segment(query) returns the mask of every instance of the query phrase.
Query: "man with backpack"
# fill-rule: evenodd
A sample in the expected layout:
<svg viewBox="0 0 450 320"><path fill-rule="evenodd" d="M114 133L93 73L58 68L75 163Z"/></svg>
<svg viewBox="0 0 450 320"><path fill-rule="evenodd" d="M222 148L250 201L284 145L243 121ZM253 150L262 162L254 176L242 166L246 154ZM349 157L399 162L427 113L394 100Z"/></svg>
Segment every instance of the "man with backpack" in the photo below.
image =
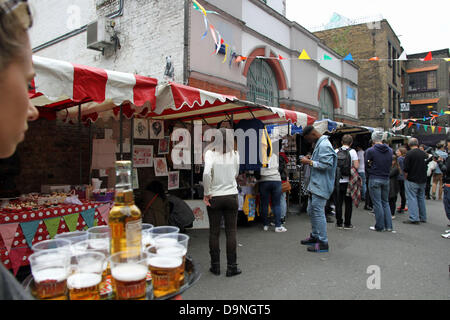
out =
<svg viewBox="0 0 450 320"><path fill-rule="evenodd" d="M353 230L353 225L351 224L352 212L352 197L347 193L352 166L357 170L359 167L359 159L356 151L351 148L353 141L352 135L344 135L342 139L342 147L335 150L337 154L337 168L336 177L339 181L338 187L336 191L336 218L337 222L336 225L338 229ZM345 220L343 220L342 213L342 209L345 202Z"/></svg>

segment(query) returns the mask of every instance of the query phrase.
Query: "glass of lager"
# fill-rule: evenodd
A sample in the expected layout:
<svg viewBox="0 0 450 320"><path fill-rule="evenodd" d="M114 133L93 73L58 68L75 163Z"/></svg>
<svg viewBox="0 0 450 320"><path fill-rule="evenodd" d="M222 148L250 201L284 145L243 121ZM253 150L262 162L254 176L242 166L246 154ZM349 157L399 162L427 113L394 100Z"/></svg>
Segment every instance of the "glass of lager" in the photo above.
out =
<svg viewBox="0 0 450 320"><path fill-rule="evenodd" d="M32 273L34 280L34 288L33 293L38 299L45 300L67 300L67 279L70 273L70 263L71 251L60 247L59 249L51 249L36 251L29 258Z"/></svg>
<svg viewBox="0 0 450 320"><path fill-rule="evenodd" d="M134 250L127 250L129 251L124 251L114 254L108 259L111 267L112 282L117 301L118 300L145 300L146 296L146 280L148 268L147 267L147 257L146 253Z"/></svg>
<svg viewBox="0 0 450 320"><path fill-rule="evenodd" d="M178 279L180 288L184 283L185 261L186 255L188 248L189 236L185 234L168 234L157 236L154 240L156 249L159 254L163 255L182 256L182 264L179 268L179 275Z"/></svg>
<svg viewBox="0 0 450 320"><path fill-rule="evenodd" d="M179 269L182 264L182 255L164 254L158 253L158 249L153 246L146 249L147 257L147 264L152 276L152 280L153 294L156 299L178 291L179 289Z"/></svg>
<svg viewBox="0 0 450 320"><path fill-rule="evenodd" d="M86 252L84 253L80 253L74 256L75 263L72 267L72 273L67 280L67 284L69 291L69 296L70 300L100 300L100 286L102 279L102 275L104 267L105 255L99 252Z"/></svg>

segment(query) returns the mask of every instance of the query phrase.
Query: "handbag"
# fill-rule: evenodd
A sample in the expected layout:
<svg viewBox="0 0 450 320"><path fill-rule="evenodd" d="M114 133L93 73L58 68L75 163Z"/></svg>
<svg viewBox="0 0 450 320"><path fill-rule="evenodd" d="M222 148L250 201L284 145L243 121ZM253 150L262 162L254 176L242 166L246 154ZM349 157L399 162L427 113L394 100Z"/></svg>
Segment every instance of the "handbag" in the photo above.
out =
<svg viewBox="0 0 450 320"><path fill-rule="evenodd" d="M292 187L289 181L285 181L283 182L282 183L282 193L285 193L291 191Z"/></svg>

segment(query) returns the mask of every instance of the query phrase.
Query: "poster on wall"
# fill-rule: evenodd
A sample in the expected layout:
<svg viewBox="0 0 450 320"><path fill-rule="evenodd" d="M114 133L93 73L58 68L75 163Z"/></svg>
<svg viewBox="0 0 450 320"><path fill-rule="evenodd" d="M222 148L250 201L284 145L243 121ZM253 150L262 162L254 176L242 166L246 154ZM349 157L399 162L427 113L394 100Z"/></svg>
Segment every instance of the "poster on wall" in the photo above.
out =
<svg viewBox="0 0 450 320"><path fill-rule="evenodd" d="M158 149L158 154L161 155L169 154L170 137L164 137L164 138L159 140Z"/></svg>
<svg viewBox="0 0 450 320"><path fill-rule="evenodd" d="M167 162L165 158L155 158L154 160L155 176L168 176L168 171Z"/></svg>
<svg viewBox="0 0 450 320"><path fill-rule="evenodd" d="M150 139L164 139L164 121L162 120L150 120Z"/></svg>
<svg viewBox="0 0 450 320"><path fill-rule="evenodd" d="M149 138L149 124L148 120L144 119L136 119L135 117L134 122L134 138L137 139L144 139L148 140Z"/></svg>
<svg viewBox="0 0 450 320"><path fill-rule="evenodd" d="M132 179L133 185L133 189L139 189L139 185L138 172L137 168L133 168L132 173Z"/></svg>
<svg viewBox="0 0 450 320"><path fill-rule="evenodd" d="M179 189L179 171L172 171L168 173L168 190L172 190Z"/></svg>
<svg viewBox="0 0 450 320"><path fill-rule="evenodd" d="M184 200L187 204L192 210L194 214L195 219L193 223L193 229L209 229L209 220L205 203L201 200Z"/></svg>
<svg viewBox="0 0 450 320"><path fill-rule="evenodd" d="M134 147L134 153L133 157L134 167L137 168L148 167L152 167L153 165L153 146L149 145L137 145L135 146Z"/></svg>

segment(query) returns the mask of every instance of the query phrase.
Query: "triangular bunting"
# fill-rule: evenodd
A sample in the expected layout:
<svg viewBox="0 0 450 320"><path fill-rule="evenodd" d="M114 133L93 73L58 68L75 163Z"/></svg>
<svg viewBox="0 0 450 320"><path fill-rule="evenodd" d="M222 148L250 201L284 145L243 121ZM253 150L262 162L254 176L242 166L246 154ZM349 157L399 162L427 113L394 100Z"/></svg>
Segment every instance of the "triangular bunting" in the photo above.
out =
<svg viewBox="0 0 450 320"><path fill-rule="evenodd" d="M397 60L400 61L405 61L407 60L407 56L406 51L404 51Z"/></svg>
<svg viewBox="0 0 450 320"><path fill-rule="evenodd" d="M424 61L432 61L433 57L432 59L432 55L431 50L423 60Z"/></svg>
<svg viewBox="0 0 450 320"><path fill-rule="evenodd" d="M432 132L433 134L435 131L435 126L431 126Z"/></svg>
<svg viewBox="0 0 450 320"><path fill-rule="evenodd" d="M280 55L278 57L279 60L284 60L287 58L285 58Z"/></svg>
<svg viewBox="0 0 450 320"><path fill-rule="evenodd" d="M343 60L344 61L354 61L352 56L350 52Z"/></svg>
<svg viewBox="0 0 450 320"><path fill-rule="evenodd" d="M418 130L420 129L420 124L416 124L417 131Z"/></svg>
<svg viewBox="0 0 450 320"><path fill-rule="evenodd" d="M311 60L311 59L305 50L304 48L298 59L301 60Z"/></svg>
<svg viewBox="0 0 450 320"><path fill-rule="evenodd" d="M76 225L79 217L79 213L75 213L75 214L66 215L63 217L68 227L70 232L72 232L76 231Z"/></svg>
<svg viewBox="0 0 450 320"><path fill-rule="evenodd" d="M442 129L442 127L438 127L438 133L441 133Z"/></svg>
<svg viewBox="0 0 450 320"><path fill-rule="evenodd" d="M32 221L20 224L25 238L30 248L32 247L32 242L34 238L40 222L39 220L34 220L36 221Z"/></svg>
<svg viewBox="0 0 450 320"><path fill-rule="evenodd" d="M373 57L368 60L370 61L379 61L380 60L379 57Z"/></svg>
<svg viewBox="0 0 450 320"><path fill-rule="evenodd" d="M94 223L95 208L93 208L80 213L82 214L81 215L86 223L86 224L89 228L93 227Z"/></svg>
<svg viewBox="0 0 450 320"><path fill-rule="evenodd" d="M109 224L109 213L111 209L111 206L109 204L98 207L97 209L100 214L102 218L105 222L107 224Z"/></svg>
<svg viewBox="0 0 450 320"><path fill-rule="evenodd" d="M11 223L9 224L0 224L0 234L2 238L6 248L8 252L10 251L15 235L19 223Z"/></svg>
<svg viewBox="0 0 450 320"><path fill-rule="evenodd" d="M450 62L450 58L444 58L445 61Z"/></svg>
<svg viewBox="0 0 450 320"><path fill-rule="evenodd" d="M450 130L450 128L446 128L446 134L448 134Z"/></svg>
<svg viewBox="0 0 450 320"><path fill-rule="evenodd" d="M333 59L329 56L325 54L324 56L324 60L331 60Z"/></svg>
<svg viewBox="0 0 450 320"><path fill-rule="evenodd" d="M57 233L60 222L60 217L55 217L57 218L44 219L44 222L46 226L51 239L55 238L54 237Z"/></svg>
<svg viewBox="0 0 450 320"><path fill-rule="evenodd" d="M16 275L23 262L23 257L26 256L28 249L27 247L22 247L18 248L15 248L9 251L9 255L14 274L15 275Z"/></svg>
<svg viewBox="0 0 450 320"><path fill-rule="evenodd" d="M424 125L424 129L426 133L427 132L428 126L429 125Z"/></svg>
<svg viewBox="0 0 450 320"><path fill-rule="evenodd" d="M413 124L413 122L409 122L408 124L408 128L412 128L411 127Z"/></svg>

